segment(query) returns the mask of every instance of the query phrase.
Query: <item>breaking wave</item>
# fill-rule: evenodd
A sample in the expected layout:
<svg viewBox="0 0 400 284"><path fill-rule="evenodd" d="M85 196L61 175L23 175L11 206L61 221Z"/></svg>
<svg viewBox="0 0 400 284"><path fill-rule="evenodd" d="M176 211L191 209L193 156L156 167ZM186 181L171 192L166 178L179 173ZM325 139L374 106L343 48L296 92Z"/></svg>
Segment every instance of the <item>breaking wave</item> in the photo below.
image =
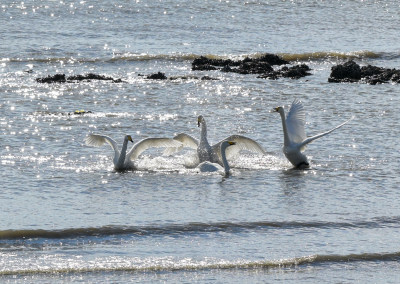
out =
<svg viewBox="0 0 400 284"><path fill-rule="evenodd" d="M0 231L0 240L12 240L34 238L46 238L50 239L98 236L109 236L127 234L140 236L163 235L181 235L193 233L222 232L228 232L235 233L243 231L252 230L284 229L286 230L304 228L333 229L354 228L373 228L400 227L400 217L382 217L364 221L346 222L310 222L292 221L288 222L284 221L280 221L237 222L195 223L179 224L136 226L111 226L80 228L72 228L56 230L46 230L42 229L34 230L4 230Z"/></svg>
<svg viewBox="0 0 400 284"><path fill-rule="evenodd" d="M348 264L358 262L381 261L398 261L400 258L400 252L394 252L392 253L371 253L359 254L337 255L312 255L285 259L271 260L229 260L208 258L201 260L195 260L190 258L178 259L170 258L142 259L138 258L114 260L114 263L110 264L108 259L98 260L96 262L90 261L72 265L67 263L59 264L54 267L48 266L29 268L12 269L12 268L0 270L0 275L29 274L48 274L71 273L117 272L161 272L184 271L219 270L226 270L245 269L249 270L256 269L277 269L297 267L306 265L309 266L315 266L327 264L344 263Z"/></svg>
<svg viewBox="0 0 400 284"><path fill-rule="evenodd" d="M0 58L0 62L37 63L50 63L54 62L77 63L98 63L134 62L151 61L191 61L201 56L205 56L212 59L242 59L246 57L256 58L261 56L266 53L237 54L239 55L196 54L175 53L167 54L150 54L144 53L140 54L130 53L123 53L119 54L115 54L111 57L88 58L76 56L57 57L19 58ZM317 60L348 59L374 59L378 58L387 59L392 59L400 57L400 53L389 53L364 50L362 51L343 52L333 51L323 51L299 53L276 53L287 61L313 61Z"/></svg>

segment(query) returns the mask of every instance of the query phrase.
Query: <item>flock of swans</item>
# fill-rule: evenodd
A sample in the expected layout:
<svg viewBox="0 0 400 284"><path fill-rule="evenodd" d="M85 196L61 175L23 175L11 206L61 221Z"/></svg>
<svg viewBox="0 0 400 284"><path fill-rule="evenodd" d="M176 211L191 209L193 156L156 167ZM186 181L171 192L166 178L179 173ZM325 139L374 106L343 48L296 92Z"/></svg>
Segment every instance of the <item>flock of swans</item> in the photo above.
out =
<svg viewBox="0 0 400 284"><path fill-rule="evenodd" d="M114 149L114 169L117 171L136 170L134 162L142 152L150 148L157 147L165 148L164 155L169 155L181 150L185 147L191 148L197 150L197 168L202 172L222 172L225 176L229 175L230 167L227 160L244 150L259 154L265 154L266 152L259 143L250 138L240 135L232 135L211 146L207 138L207 128L205 118L201 114L198 118L198 127L201 127L200 141L190 135L183 133L179 134L172 138L147 138L140 141L133 145L131 149L127 153L128 142L133 142L132 138L129 134L125 136L121 151L119 151L116 141L106 135L90 134L85 139L86 145L95 146L101 146L106 142ZM305 111L303 105L299 100L295 99L292 103L289 111L286 116L284 107L280 106L273 109L274 111L279 113L281 117L284 138L283 153L292 165L297 168L306 168L310 166L307 157L303 153L307 144L330 133L348 123L353 117L341 124L330 130L311 137L306 138L305 129Z"/></svg>

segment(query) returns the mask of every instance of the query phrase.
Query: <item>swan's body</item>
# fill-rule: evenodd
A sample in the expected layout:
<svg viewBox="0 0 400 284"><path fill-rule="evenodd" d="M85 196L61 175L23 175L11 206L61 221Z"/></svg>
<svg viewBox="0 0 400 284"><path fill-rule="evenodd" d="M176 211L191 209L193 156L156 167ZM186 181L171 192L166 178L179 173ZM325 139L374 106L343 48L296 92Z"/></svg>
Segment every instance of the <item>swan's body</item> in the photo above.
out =
<svg viewBox="0 0 400 284"><path fill-rule="evenodd" d="M250 138L244 136L238 135L232 135L222 140L214 145L210 145L207 138L207 128L206 123L204 117L200 115L198 118L198 127L201 127L200 141L193 137L187 134L183 133L176 135L174 139L182 143L182 147L173 149L168 149L167 153L174 152L185 146L192 148L197 150L197 155L200 163L208 161L212 163L216 163L223 166L223 161L220 149L221 145L224 141L228 141L235 142L235 146L229 147L226 151L226 157L229 158L237 154L242 150L246 150L262 154L265 154L265 151L257 142Z"/></svg>
<svg viewBox="0 0 400 284"><path fill-rule="evenodd" d="M175 140L168 138L147 138L140 141L133 145L133 146L127 154L127 145L129 141L133 143L132 137L130 135L126 135L120 152L118 149L117 143L111 138L107 136L94 134L89 134L85 139L86 145L95 146L101 146L105 143L107 143L113 148L114 152L114 159L113 157L114 168L116 171L135 170L136 168L133 162L144 151L149 148L158 147L177 147L181 145L181 143Z"/></svg>
<svg viewBox="0 0 400 284"><path fill-rule="evenodd" d="M199 168L201 172L218 172L216 171L222 172L227 176L229 175L230 167L227 160L226 155L226 149L231 146L236 144L235 142L231 141L223 141L220 145L220 153L222 161L222 168L219 164L215 163L212 163L208 161L205 161L199 164L198 168Z"/></svg>
<svg viewBox="0 0 400 284"><path fill-rule="evenodd" d="M352 118L330 130L314 136L307 138L305 132L305 112L302 103L296 99L295 99L292 104L288 113L285 117L285 112L283 107L274 108L274 110L280 114L282 120L282 124L284 136L284 141L283 152L287 159L296 167L309 167L309 163L307 157L302 153L305 149L306 145L317 139L322 137L330 133L348 123Z"/></svg>

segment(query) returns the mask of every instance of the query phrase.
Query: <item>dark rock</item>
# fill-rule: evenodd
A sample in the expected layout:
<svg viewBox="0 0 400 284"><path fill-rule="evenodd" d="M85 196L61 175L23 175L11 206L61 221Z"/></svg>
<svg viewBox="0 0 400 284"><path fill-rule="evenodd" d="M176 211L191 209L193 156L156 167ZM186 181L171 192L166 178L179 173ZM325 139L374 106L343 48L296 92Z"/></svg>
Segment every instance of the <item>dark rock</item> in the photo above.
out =
<svg viewBox="0 0 400 284"><path fill-rule="evenodd" d="M65 74L60 74L50 75L46 77L42 78L37 78L36 81L40 83L62 83L78 81L85 81L100 80L104 80L111 81L115 83L119 83L124 82L120 79L115 79L111 77L106 77L106 76L89 73L90 74L82 75L77 75L66 77Z"/></svg>
<svg viewBox="0 0 400 284"><path fill-rule="evenodd" d="M217 78L215 78L207 76L203 76L202 78L201 76L201 80L220 80Z"/></svg>
<svg viewBox="0 0 400 284"><path fill-rule="evenodd" d="M394 74L391 79L392 81L392 82L396 83L400 83L400 72L399 72L395 74Z"/></svg>
<svg viewBox="0 0 400 284"><path fill-rule="evenodd" d="M52 76L50 75L46 77L42 78L36 78L36 81L40 83L65 83L66 81L66 79L65 74L56 74Z"/></svg>
<svg viewBox="0 0 400 284"><path fill-rule="evenodd" d="M330 78L327 80L330 82L356 82L360 80L361 78L361 69L359 65L352 60L351 60L341 65L337 65L332 67L331 70Z"/></svg>
<svg viewBox="0 0 400 284"><path fill-rule="evenodd" d="M78 110L74 111L73 113L69 112L68 115L82 115L92 113L92 111Z"/></svg>
<svg viewBox="0 0 400 284"><path fill-rule="evenodd" d="M167 77L164 73L160 72L146 76L146 79L161 80L166 80L167 78Z"/></svg>
<svg viewBox="0 0 400 284"><path fill-rule="evenodd" d="M192 65L192 70L195 71L211 71L216 70L218 69L214 66L209 64L205 64L203 65Z"/></svg>
<svg viewBox="0 0 400 284"><path fill-rule="evenodd" d="M212 59L202 56L193 60L192 65L192 70L203 71L215 70L219 70L223 72L233 72L243 74L261 74L273 71L272 65L279 65L288 64L289 62L284 60L278 56L273 54L265 54L258 58L252 58L246 57L245 59L241 60L234 61L230 59L225 60L223 59Z"/></svg>
<svg viewBox="0 0 400 284"><path fill-rule="evenodd" d="M274 70L265 74L258 76L258 78L271 79L275 80L282 77L285 78L299 79L300 78L311 75L312 74L308 72L309 70L310 72L311 68L305 64L301 64L303 65L298 65L290 67L285 66L280 69L281 70Z"/></svg>
<svg viewBox="0 0 400 284"><path fill-rule="evenodd" d="M271 65L284 65L289 64L289 62L274 54L271 54L267 53L258 59L261 61L269 63Z"/></svg>
<svg viewBox="0 0 400 284"><path fill-rule="evenodd" d="M353 61L349 61L341 65L333 66L331 70L332 70L330 77L328 80L330 82L357 82L361 80L366 83L373 85L387 83L391 81L395 83L400 83L400 70L384 68L370 65L365 66L361 67Z"/></svg>

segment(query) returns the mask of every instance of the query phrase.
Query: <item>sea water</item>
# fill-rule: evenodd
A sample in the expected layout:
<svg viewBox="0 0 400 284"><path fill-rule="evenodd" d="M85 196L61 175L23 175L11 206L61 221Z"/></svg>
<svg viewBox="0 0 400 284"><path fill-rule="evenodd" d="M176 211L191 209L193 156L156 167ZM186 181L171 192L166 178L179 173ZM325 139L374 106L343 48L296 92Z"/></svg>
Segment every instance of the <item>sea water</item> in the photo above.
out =
<svg viewBox="0 0 400 284"><path fill-rule="evenodd" d="M400 227L399 185L399 84L368 85L363 83L328 84L331 67L351 59L363 66L368 64L400 69L400 47L398 35L400 6L397 1L98 1L5 1L0 3L0 160L1 164L0 267L1 282L51 283L74 282L94 283L161 282L235 283L298 282L314 283L365 282L398 283ZM184 167L193 152L190 148L166 157L160 149L145 151L136 162L139 170L121 173L113 171L112 150L108 145L98 148L87 146L83 140L91 132L110 136L121 146L125 134L131 134L135 142L148 137L172 137L181 132L200 138L197 115L203 115L207 121L209 141L213 144L235 133L252 138L265 148L266 155L247 153L230 160L232 171L229 178ZM294 64L308 64L313 75L298 79L263 80L256 76L212 71L191 71L191 62L202 54L211 58L239 60L248 57L256 58L266 52L275 53ZM302 100L306 113L306 133L310 136L330 129L354 116L353 120L335 132L310 144L305 150L312 167L307 170L294 170L282 153L283 136L280 116L271 110L279 105L287 108L294 99ZM94 81L46 84L38 83L35 79L57 74L74 75L92 73L123 79L121 83ZM147 80L146 76L158 72L178 80ZM73 113L77 110L91 111L83 115ZM204 75L218 80L200 80Z"/></svg>

